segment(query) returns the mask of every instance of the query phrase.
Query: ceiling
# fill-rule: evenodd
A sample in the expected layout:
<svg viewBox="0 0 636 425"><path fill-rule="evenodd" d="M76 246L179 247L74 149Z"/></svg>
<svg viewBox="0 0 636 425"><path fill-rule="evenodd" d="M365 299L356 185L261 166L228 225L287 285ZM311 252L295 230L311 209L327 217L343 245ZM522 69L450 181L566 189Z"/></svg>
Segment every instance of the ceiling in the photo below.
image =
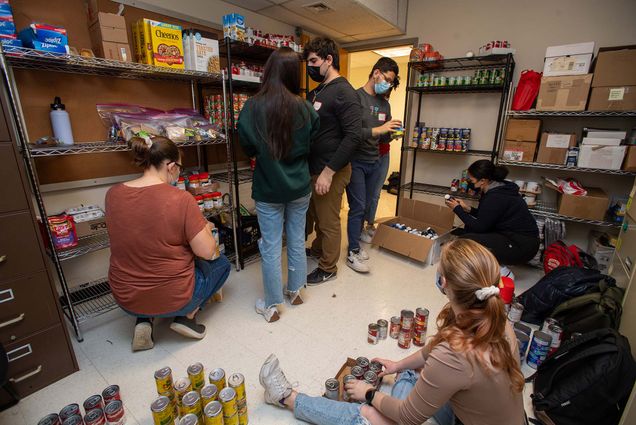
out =
<svg viewBox="0 0 636 425"><path fill-rule="evenodd" d="M341 43L353 42L393 36L403 35L405 31L399 24L400 17L406 13L406 1L402 0L223 0L226 2L303 29L310 32L327 36Z"/></svg>

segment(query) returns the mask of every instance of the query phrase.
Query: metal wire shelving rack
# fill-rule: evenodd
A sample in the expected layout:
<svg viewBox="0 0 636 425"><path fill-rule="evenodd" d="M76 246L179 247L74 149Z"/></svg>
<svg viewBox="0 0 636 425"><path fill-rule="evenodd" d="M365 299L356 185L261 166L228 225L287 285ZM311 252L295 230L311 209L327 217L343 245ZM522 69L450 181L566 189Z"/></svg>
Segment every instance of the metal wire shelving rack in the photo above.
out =
<svg viewBox="0 0 636 425"><path fill-rule="evenodd" d="M44 218L48 216L35 165L35 158L47 156L117 152L129 150L126 144L100 141L77 143L71 146L36 146L32 144L27 131L26 119L22 110L20 95L13 69L20 69L143 80L166 81L180 81L190 84L193 108L198 109L196 93L200 93L202 84L222 91L223 98L227 99L227 76L222 73L211 73L171 69L141 64L96 58L41 52L30 49L8 47L0 50L0 64L4 80L9 90L13 109L17 118L16 126L19 134L20 149L40 215ZM80 324L118 307L106 278L99 279L70 288L61 263L110 247L108 236L105 232L81 239L76 247L65 250L50 249L49 254L59 281L61 305L74 330L78 341L83 341ZM196 147L200 164L205 154L202 148L209 145L226 145L226 171L215 174L224 177L224 182L234 181L234 173L232 147L227 132L218 137L208 140L194 140L178 143L180 147ZM233 191L230 186L230 204L217 211L207 213L207 217L223 213L231 215L234 235L234 251L238 252L236 230L237 216ZM49 240L52 240L49 227L44 225ZM240 265L235 255L237 270ZM227 112L227 102L223 103Z"/></svg>
<svg viewBox="0 0 636 425"><path fill-rule="evenodd" d="M579 223L593 226L619 229L622 224L609 221L593 220L567 216L558 213L557 206L554 204L538 202L536 206L528 209L536 217L550 218L555 219L562 220L574 223Z"/></svg>

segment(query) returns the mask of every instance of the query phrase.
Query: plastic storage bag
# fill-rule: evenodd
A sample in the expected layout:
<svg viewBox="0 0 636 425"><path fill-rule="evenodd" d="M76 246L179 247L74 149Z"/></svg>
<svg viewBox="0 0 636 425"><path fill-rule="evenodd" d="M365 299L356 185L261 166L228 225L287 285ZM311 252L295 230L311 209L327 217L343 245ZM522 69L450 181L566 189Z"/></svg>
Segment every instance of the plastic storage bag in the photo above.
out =
<svg viewBox="0 0 636 425"><path fill-rule="evenodd" d="M516 111L529 110L532 106L539 92L542 77L542 73L538 73L532 70L524 70L521 74L517 88L514 95L511 109Z"/></svg>

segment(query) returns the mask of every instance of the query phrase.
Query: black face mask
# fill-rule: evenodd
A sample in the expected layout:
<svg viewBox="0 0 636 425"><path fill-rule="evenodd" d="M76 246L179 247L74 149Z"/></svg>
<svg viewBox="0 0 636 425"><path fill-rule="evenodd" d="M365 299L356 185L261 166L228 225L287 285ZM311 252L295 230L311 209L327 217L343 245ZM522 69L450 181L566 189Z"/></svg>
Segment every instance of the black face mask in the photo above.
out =
<svg viewBox="0 0 636 425"><path fill-rule="evenodd" d="M324 81L325 80L325 76L320 74L320 67L322 66L307 66L307 71L309 75L310 78L316 82L320 83Z"/></svg>

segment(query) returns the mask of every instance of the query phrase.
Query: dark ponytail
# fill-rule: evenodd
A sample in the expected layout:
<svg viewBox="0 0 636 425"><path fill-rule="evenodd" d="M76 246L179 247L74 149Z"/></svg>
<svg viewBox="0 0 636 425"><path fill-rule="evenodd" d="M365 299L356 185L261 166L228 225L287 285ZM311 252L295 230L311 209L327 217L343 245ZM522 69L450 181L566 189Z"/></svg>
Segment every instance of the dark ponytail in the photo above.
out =
<svg viewBox="0 0 636 425"><path fill-rule="evenodd" d="M495 165L492 161L488 160L479 160L470 165L468 169L468 173L473 177L478 180L485 179L492 181L504 181L507 176L509 172L507 168L503 166Z"/></svg>
<svg viewBox="0 0 636 425"><path fill-rule="evenodd" d="M152 166L158 168L166 158L170 162L179 162L179 150L173 141L165 137L158 136L150 138L151 144L149 147L146 139L139 137L134 137L129 140L128 144L133 154L133 161L135 165L146 169Z"/></svg>

